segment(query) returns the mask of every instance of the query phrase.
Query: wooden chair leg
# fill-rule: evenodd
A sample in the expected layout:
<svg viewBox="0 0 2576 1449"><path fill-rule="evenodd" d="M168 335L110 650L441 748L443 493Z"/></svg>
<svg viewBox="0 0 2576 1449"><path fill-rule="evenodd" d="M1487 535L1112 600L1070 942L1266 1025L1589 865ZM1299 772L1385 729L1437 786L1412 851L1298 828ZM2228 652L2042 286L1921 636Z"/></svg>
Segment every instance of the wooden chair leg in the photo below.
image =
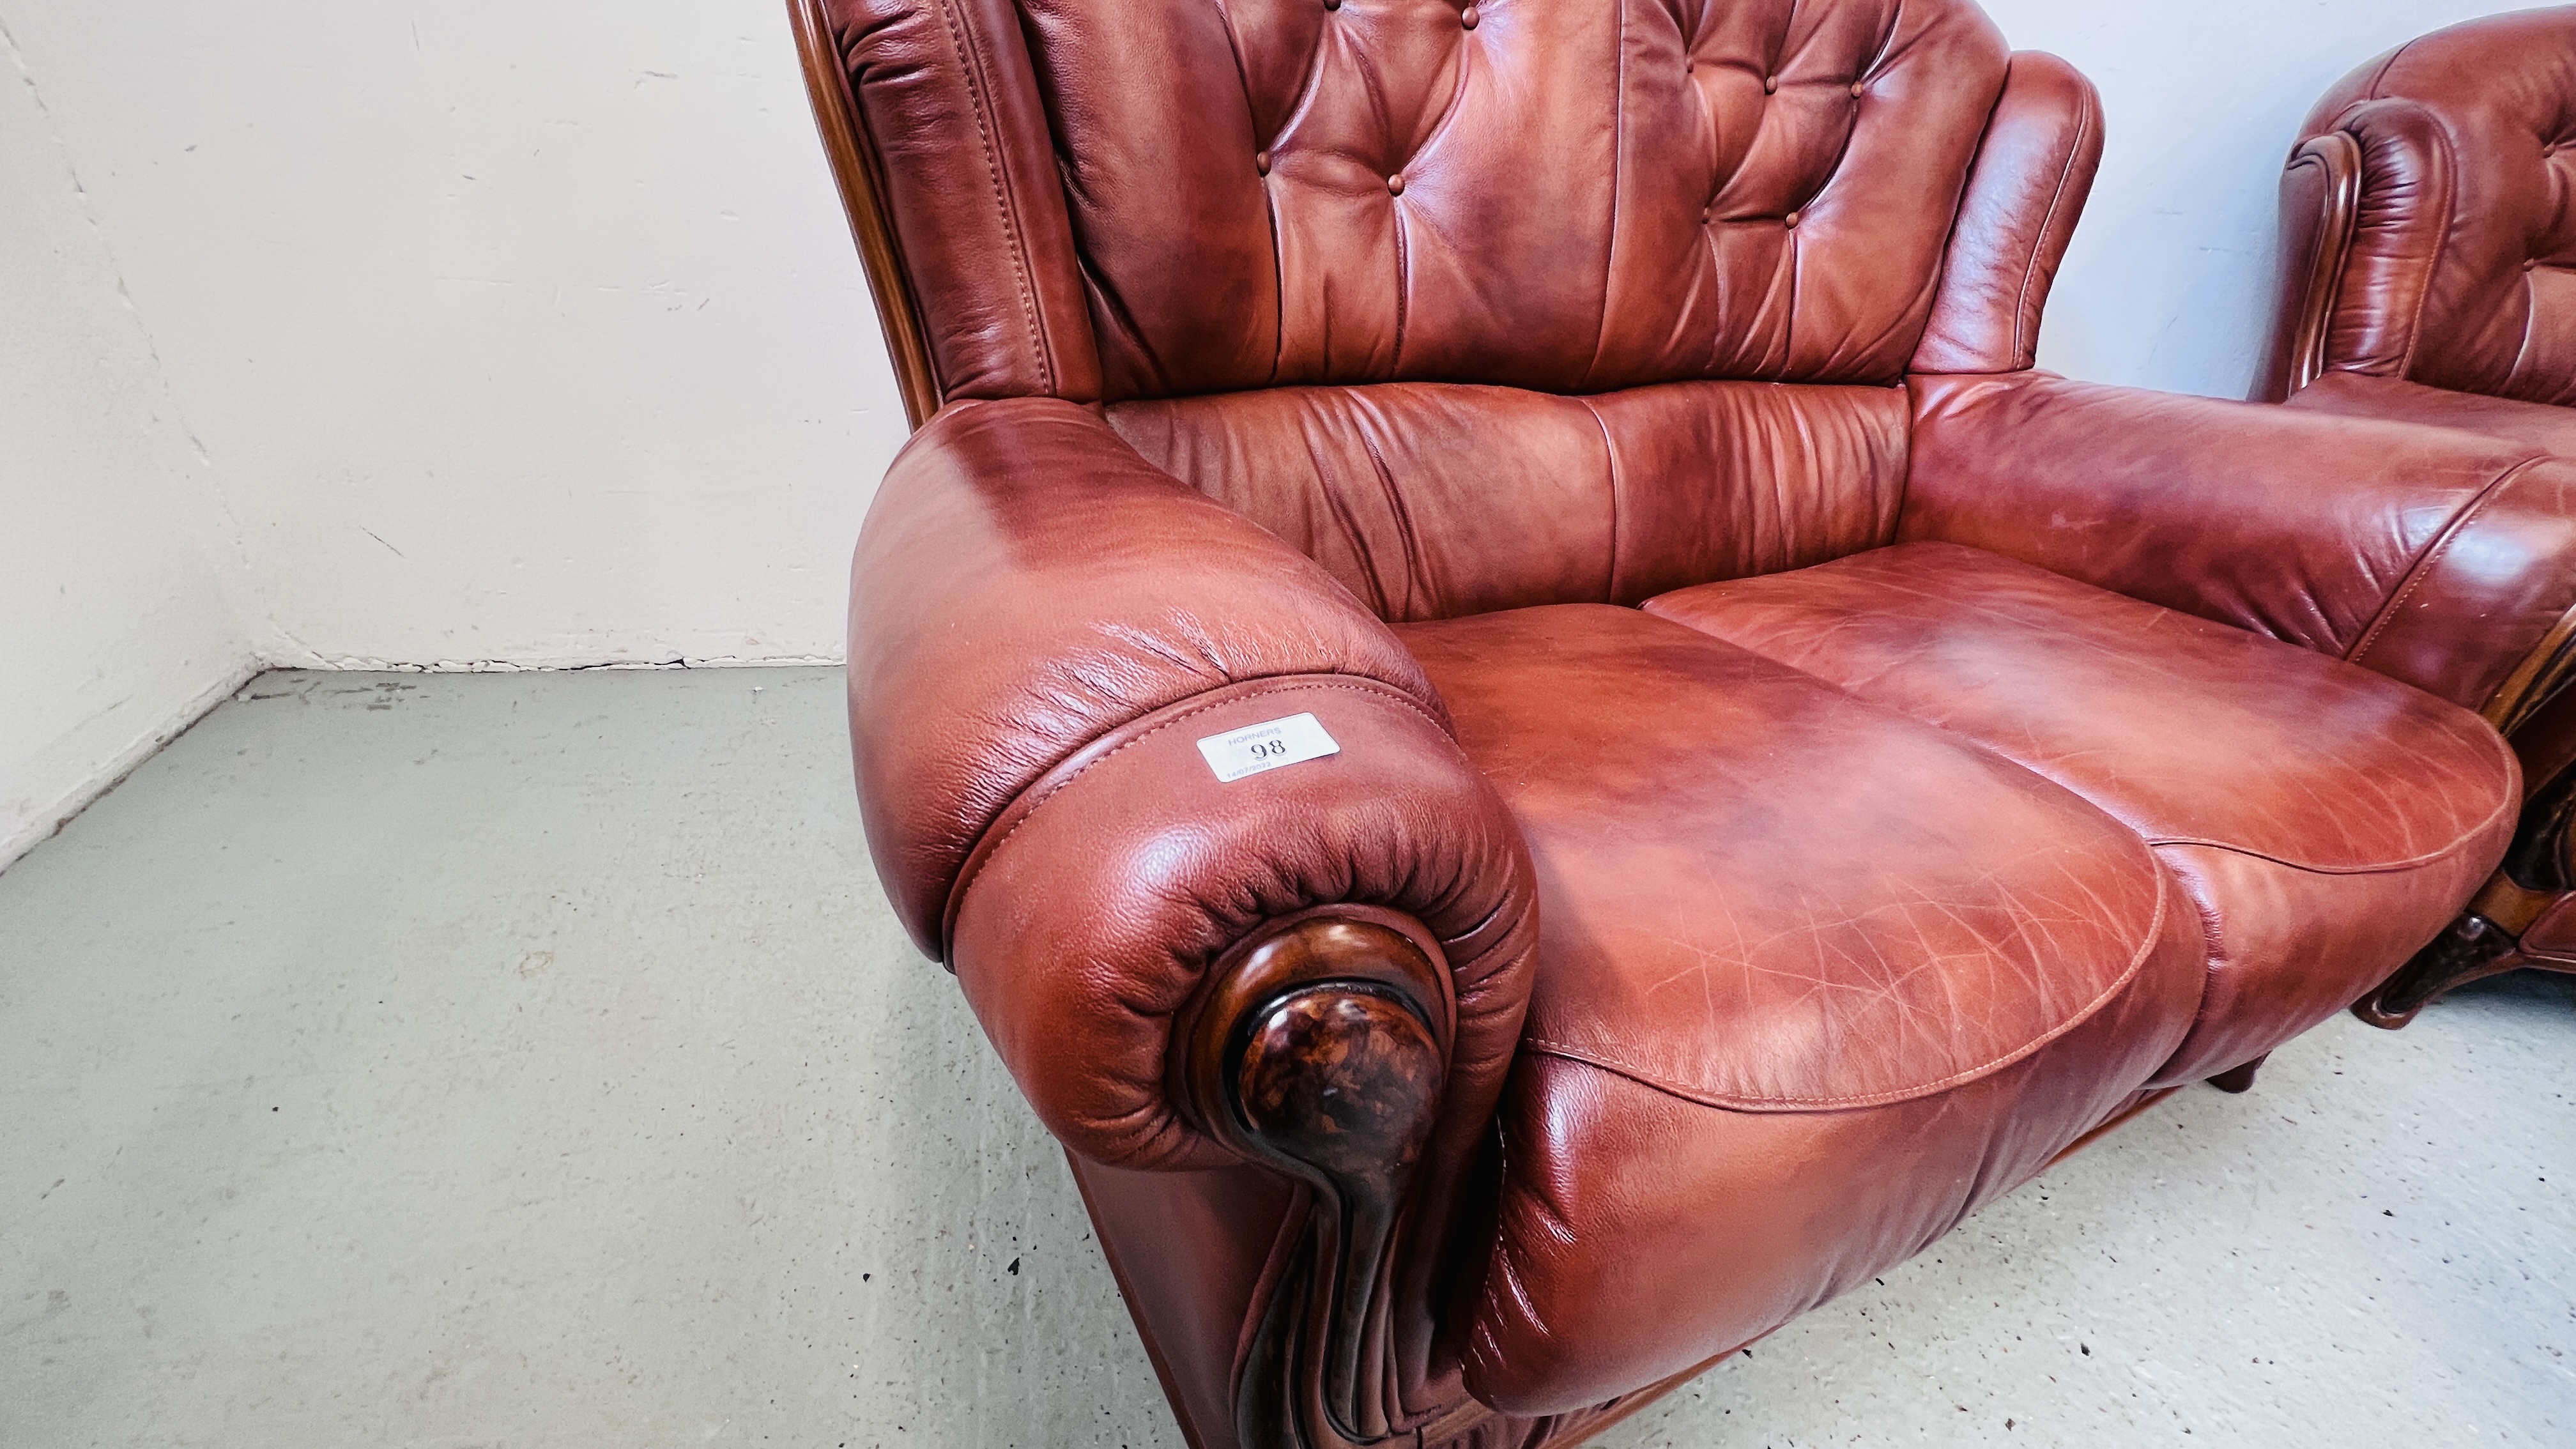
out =
<svg viewBox="0 0 2576 1449"><path fill-rule="evenodd" d="M2241 1094L2250 1090L2254 1084L2259 1070L2268 1058L2268 1053L2239 1066L2207 1079L2209 1085L2229 1094Z"/></svg>
<svg viewBox="0 0 2576 1449"><path fill-rule="evenodd" d="M2513 936L2485 917L2473 913L2464 916L2387 981L2352 1007L2354 1014L2371 1025L2392 1031L2406 1026L2426 1006L2460 986L2526 965Z"/></svg>

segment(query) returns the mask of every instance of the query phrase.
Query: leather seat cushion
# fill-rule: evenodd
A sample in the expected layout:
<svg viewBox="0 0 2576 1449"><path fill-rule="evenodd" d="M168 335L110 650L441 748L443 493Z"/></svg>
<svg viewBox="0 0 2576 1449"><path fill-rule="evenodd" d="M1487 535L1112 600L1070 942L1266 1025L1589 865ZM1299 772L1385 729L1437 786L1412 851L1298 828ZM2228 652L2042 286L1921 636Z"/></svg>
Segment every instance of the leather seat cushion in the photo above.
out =
<svg viewBox="0 0 2576 1449"><path fill-rule="evenodd" d="M2026 1177L2137 1091L2187 1031L2202 979L2198 926L2168 875L2133 833L2079 798L1994 754L1746 651L1631 609L1573 604L1403 627L1399 632L1441 690L1467 752L1521 821L1540 877L1541 963L1503 1122L1504 1177L1497 1244L1470 1341L1469 1385L1486 1403L1517 1412L1560 1412L1654 1382L1748 1341L1924 1246L1980 1203Z"/></svg>
<svg viewBox="0 0 2576 1449"><path fill-rule="evenodd" d="M2469 712L2370 671L2267 638L2093 588L2028 565L1960 545L1921 543L1876 550L1794 573L1695 587L1649 601L1648 609L1956 733L2092 801L2146 839L2190 892L2206 925L2210 979L2192 1036L2156 1078L2161 1083L2207 1077L2257 1057L2359 998L2437 934L2499 862L2512 834L2519 783L2514 757L2492 729Z"/></svg>

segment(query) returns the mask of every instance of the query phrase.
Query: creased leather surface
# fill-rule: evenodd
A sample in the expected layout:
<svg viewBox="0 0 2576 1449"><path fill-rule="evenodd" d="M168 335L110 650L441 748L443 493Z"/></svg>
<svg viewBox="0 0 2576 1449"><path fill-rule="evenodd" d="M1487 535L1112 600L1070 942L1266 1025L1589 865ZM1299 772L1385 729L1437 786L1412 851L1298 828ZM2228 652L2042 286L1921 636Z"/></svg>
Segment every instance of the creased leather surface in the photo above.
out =
<svg viewBox="0 0 2576 1449"><path fill-rule="evenodd" d="M2181 1036L2198 988L2198 944L2185 917L2173 915L2154 961L2132 988L2040 1051L2004 1070L1934 1096L1876 1108L1816 1113L1749 1113L1714 1110L1577 1061L1533 1053L1517 1066L1502 1111L1509 1171L1492 1262L1467 1349L1467 1385L1481 1400L1521 1413L1597 1402L1624 1384L1650 1381L1751 1341L1925 1249L1977 1209L2038 1173L2065 1147L2116 1111Z"/></svg>
<svg viewBox="0 0 2576 1449"><path fill-rule="evenodd" d="M1522 1052L1505 1105L1501 1228L1467 1345L1468 1386L1496 1407L1533 1414L1598 1402L1738 1346L1918 1249L2102 1119L2164 1061L2187 1027L2203 974L2196 922L2143 843L2088 804L2002 759L1722 642L1638 612L1574 605L1406 627L1400 631L1450 702L1461 742L1522 822L1539 875L1543 945Z"/></svg>
<svg viewBox="0 0 2576 1449"><path fill-rule="evenodd" d="M2458 850L2411 868L2361 874L2321 874L2236 850L2170 843L2157 852L2210 917L2210 978L2192 1035L2150 1083L2160 1087L2202 1080L2254 1060L2339 1012L2380 983L2459 915L2502 857L2514 822L2509 810Z"/></svg>
<svg viewBox="0 0 2576 1449"><path fill-rule="evenodd" d="M2576 599L2576 464L2464 433L2328 416L2316 411L2150 393L2027 373L2006 378L1913 378L1917 425L1898 540L1958 542L2023 560L2090 584L2355 661L2472 709L2482 707Z"/></svg>
<svg viewBox="0 0 2576 1449"><path fill-rule="evenodd" d="M1259 528L1149 466L1092 414L1068 403L1034 398L950 405L912 439L881 484L861 534L853 570L849 674L854 759L875 865L906 927L925 952L945 957L941 924L960 868L1002 810L1053 765L1114 729L1173 703L1238 682L1274 676L1341 673L1382 682L1437 715L1438 699L1403 646L1314 564Z"/></svg>
<svg viewBox="0 0 2576 1449"><path fill-rule="evenodd" d="M1969 160L2004 81L2006 49L1985 16L1961 0L1587 4L1502 0L1475 5L1473 27L1452 0L1277 0L1158 8L1147 25L1110 0L1026 0L1038 84L1062 157L1071 216L1112 399L1331 381L1472 380L1578 393L1694 377L1893 382L1920 339Z"/></svg>
<svg viewBox="0 0 2576 1449"><path fill-rule="evenodd" d="M1906 399L1901 389L1695 382L1572 399L1498 388L1424 384L1289 389L1111 406L1108 423L1146 458L1289 541L1388 620L1424 620L1541 604L1639 600L1681 584L1802 566L1884 543L1892 536L1905 471Z"/></svg>
<svg viewBox="0 0 2576 1449"><path fill-rule="evenodd" d="M2144 845L2089 805L1997 757L1745 651L1635 611L1566 605L1403 628L1402 635L1450 700L1463 746L1521 821L1540 874L1543 954L1524 1049L1581 1058L1706 1104L1756 1112L1836 1109L1922 1096L1998 1069L2097 1009L2139 970L2175 900Z"/></svg>
<svg viewBox="0 0 2576 1449"><path fill-rule="evenodd" d="M2028 51L2012 56L2005 90L1994 111L1968 183L1929 326L1910 368L1925 373L2015 372L2033 366L2044 304L2098 170L2104 143L2100 98L2089 81L2061 59Z"/></svg>
<svg viewBox="0 0 2576 1449"><path fill-rule="evenodd" d="M2576 409L2442 390L2400 380L2330 372L2290 401L2294 409L2342 417L2385 419L2479 432L2517 449L2552 452L2557 460L2518 471L2482 497L2474 510L2457 519L2380 623L2379 633L2354 659L2402 678L2441 681L2438 693L2479 707L2576 605L2576 462Z"/></svg>
<svg viewBox="0 0 2576 1449"><path fill-rule="evenodd" d="M2164 1077L2185 1080L2249 1061L2342 1008L2384 979L2450 921L2500 860L2512 831L2520 781L2511 750L2476 716L2369 671L2229 627L2095 589L2011 560L1950 544L1906 544L1794 573L1694 588L1649 602L1648 609L1965 737L2091 801L2148 840L2190 888L2209 935L2211 980L2194 1034Z"/></svg>
<svg viewBox="0 0 2576 1449"><path fill-rule="evenodd" d="M2353 135L2365 155L2360 220L2328 333L2326 366L2457 390L2561 405L2576 404L2576 165L2576 9L2561 6L2481 19L2425 36L2356 70L2318 102L2299 139L2341 129Z"/></svg>

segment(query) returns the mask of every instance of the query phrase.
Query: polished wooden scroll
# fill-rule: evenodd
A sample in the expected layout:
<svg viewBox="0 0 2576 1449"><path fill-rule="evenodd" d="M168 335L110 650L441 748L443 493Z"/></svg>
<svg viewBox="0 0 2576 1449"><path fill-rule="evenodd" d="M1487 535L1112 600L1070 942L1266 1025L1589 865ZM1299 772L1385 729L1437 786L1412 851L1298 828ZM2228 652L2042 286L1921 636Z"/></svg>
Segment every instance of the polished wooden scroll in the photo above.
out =
<svg viewBox="0 0 2576 1449"><path fill-rule="evenodd" d="M789 9L811 104L877 307L886 344L910 426L917 430L938 408L941 401L917 304L913 299L891 218L885 207L875 154L821 0L789 0Z"/></svg>
<svg viewBox="0 0 2576 1449"><path fill-rule="evenodd" d="M1428 940L1374 914L1315 913L1283 922L1228 955L1182 1027L1176 1058L1180 1099L1204 1129L1252 1161L1291 1176L1308 1190L1305 1220L1261 1315L1238 1380L1237 1427L1244 1449L1341 1449L1378 1443L1408 1429L1397 1393L1392 1296L1407 1232L1410 1195L1440 1107L1454 1026L1444 964Z"/></svg>

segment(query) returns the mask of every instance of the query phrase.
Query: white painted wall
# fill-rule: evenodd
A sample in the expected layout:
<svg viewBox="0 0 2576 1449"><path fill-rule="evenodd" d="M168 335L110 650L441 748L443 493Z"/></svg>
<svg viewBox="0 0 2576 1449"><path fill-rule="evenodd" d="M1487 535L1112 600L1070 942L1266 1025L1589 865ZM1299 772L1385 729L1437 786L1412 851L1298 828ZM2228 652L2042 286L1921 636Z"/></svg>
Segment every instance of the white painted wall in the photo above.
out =
<svg viewBox="0 0 2576 1449"><path fill-rule="evenodd" d="M269 0L210 5L167 0L0 0L113 242L137 309L241 527L264 653L279 663L521 664L838 658L849 548L869 494L904 430L858 265L814 136L780 0L452 0L436 7Z"/></svg>
<svg viewBox="0 0 2576 1449"><path fill-rule="evenodd" d="M0 695L0 843L52 808L50 783L86 772L94 785L244 662L466 666L836 658L846 553L874 482L904 431L868 301L808 119L779 0L453 0L437 8L352 5L343 0L0 0L10 44L0 136L13 205L0 221L0 404L10 455L0 476L0 647L14 677ZM2097 79L2109 109L2109 158L2053 303L2043 361L2080 376L2222 395L2244 391L2264 340L2278 167L2299 117L2327 83L2372 54L2426 29L2512 6L2467 0L1986 0L2015 44L2058 51Z"/></svg>
<svg viewBox="0 0 2576 1449"><path fill-rule="evenodd" d="M209 549L223 546L215 499L134 314L121 300L114 255L93 225L75 175L48 124L44 107L0 25L0 866L52 832L60 820L248 676L255 655Z"/></svg>

